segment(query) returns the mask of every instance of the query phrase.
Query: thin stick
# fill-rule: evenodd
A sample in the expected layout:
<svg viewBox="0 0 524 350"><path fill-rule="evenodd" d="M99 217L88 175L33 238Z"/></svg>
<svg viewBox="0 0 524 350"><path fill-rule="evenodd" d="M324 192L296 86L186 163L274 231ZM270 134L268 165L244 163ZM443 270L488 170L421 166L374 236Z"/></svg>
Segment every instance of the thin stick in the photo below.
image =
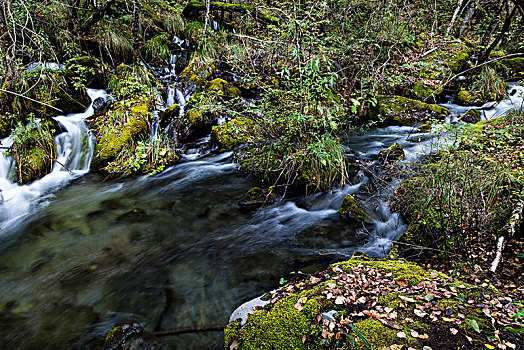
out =
<svg viewBox="0 0 524 350"><path fill-rule="evenodd" d="M29 100L46 106L56 110L62 113L63 113L63 110L60 109L46 103L35 100L31 98L15 92L6 90L0 88L0 91L12 94Z"/></svg>

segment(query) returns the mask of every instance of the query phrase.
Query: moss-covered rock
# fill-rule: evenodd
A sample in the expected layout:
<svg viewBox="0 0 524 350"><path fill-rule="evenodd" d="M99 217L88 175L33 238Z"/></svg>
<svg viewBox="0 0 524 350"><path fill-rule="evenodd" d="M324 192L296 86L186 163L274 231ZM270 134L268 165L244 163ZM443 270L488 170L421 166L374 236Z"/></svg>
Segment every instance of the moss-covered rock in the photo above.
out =
<svg viewBox="0 0 524 350"><path fill-rule="evenodd" d="M481 119L481 112L477 109L473 108L464 113L464 114L461 119L463 121L469 123L476 123L480 121Z"/></svg>
<svg viewBox="0 0 524 350"><path fill-rule="evenodd" d="M221 151L229 151L240 145L247 143L254 135L258 126L255 122L250 119L243 117L238 117L221 124L222 125L213 126L211 133L211 142L217 145Z"/></svg>
<svg viewBox="0 0 524 350"><path fill-rule="evenodd" d="M104 65L97 58L88 56L80 56L68 60L65 64L66 67L65 72L66 76L74 85L100 89L107 87L107 71Z"/></svg>
<svg viewBox="0 0 524 350"><path fill-rule="evenodd" d="M379 109L378 114L385 119L385 123L387 124L412 126L420 122L424 122L431 118L436 118L441 119L450 114L449 110L438 105L430 104L400 96L383 96L379 98Z"/></svg>
<svg viewBox="0 0 524 350"><path fill-rule="evenodd" d="M369 216L365 212L360 204L354 197L350 195L346 195L341 205L338 210L338 213L344 218L348 220L357 220L366 221L370 220Z"/></svg>
<svg viewBox="0 0 524 350"><path fill-rule="evenodd" d="M212 60L203 58L198 56L195 56L183 71L180 75L180 78L198 86L204 86L209 79L213 74L216 68Z"/></svg>
<svg viewBox="0 0 524 350"><path fill-rule="evenodd" d="M208 90L214 91L221 95L225 95L233 97L237 97L240 96L241 92L240 91L237 87L233 86L228 82L222 79L218 78L208 82L205 86Z"/></svg>
<svg viewBox="0 0 524 350"><path fill-rule="evenodd" d="M31 123L27 126L19 126L14 132L14 140L11 152L15 161L19 184L26 184L41 178L51 172L57 155L57 147L54 138L55 131L52 123L43 120L40 124Z"/></svg>
<svg viewBox="0 0 524 350"><path fill-rule="evenodd" d="M146 102L141 100L135 100L131 101L121 101L113 106L113 108L105 114L97 118L94 124L94 131L97 136L97 142L92 163L90 168L98 170L104 167L110 162L116 159L125 148L132 148L133 144L143 136L148 135L150 128L150 123L153 117Z"/></svg>
<svg viewBox="0 0 524 350"><path fill-rule="evenodd" d="M457 97L460 105L465 106L467 106L480 105L484 103L483 98L481 93L477 91L470 91L462 90L458 92Z"/></svg>
<svg viewBox="0 0 524 350"><path fill-rule="evenodd" d="M379 152L379 158L384 162L389 162L389 163L397 161L406 159L404 151L402 146L398 143L394 143L393 145Z"/></svg>
<svg viewBox="0 0 524 350"><path fill-rule="evenodd" d="M123 324L117 325L109 331L105 338L104 345L104 349L134 350L147 349L154 350L161 349L162 347L153 336L144 331L140 325L135 323L125 323Z"/></svg>

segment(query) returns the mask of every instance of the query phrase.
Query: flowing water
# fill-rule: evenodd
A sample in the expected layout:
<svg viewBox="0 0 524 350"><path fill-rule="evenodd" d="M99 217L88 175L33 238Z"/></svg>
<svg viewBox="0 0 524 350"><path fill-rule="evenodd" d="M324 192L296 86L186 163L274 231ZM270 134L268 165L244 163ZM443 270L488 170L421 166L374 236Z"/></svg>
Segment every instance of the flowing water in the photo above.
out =
<svg viewBox="0 0 524 350"><path fill-rule="evenodd" d="M371 171L360 171L351 184L337 190L301 198L292 197L255 211L247 211L238 204L242 194L258 184L253 178L237 172L230 153L216 154L195 148L187 153L183 162L157 175L104 182L99 176L87 173L92 154L93 141L82 120L93 113L91 106L86 112L56 118L68 131L56 137L61 161L71 172L57 165L51 174L29 185L20 186L7 180L13 165L8 157L2 158L0 184L3 196L0 243L0 337L2 348L42 349L87 348L95 346L116 323L136 321L149 331L227 322L232 311L242 303L278 286L278 281L293 271L313 272L326 267L328 263L346 258L357 249L378 256L386 254L390 245L407 227L396 214L390 212L382 197L363 204L373 220L366 224L342 221L336 211L346 194L351 193L362 199L371 198L367 192ZM407 127L390 127L370 131L363 135L342 137L348 149L369 168L374 167L376 154L397 141L403 145L409 162L419 159L437 146L433 135L418 133ZM221 331L166 337L162 341L168 349L219 349L224 345ZM103 91L89 90L92 99L105 95Z"/></svg>

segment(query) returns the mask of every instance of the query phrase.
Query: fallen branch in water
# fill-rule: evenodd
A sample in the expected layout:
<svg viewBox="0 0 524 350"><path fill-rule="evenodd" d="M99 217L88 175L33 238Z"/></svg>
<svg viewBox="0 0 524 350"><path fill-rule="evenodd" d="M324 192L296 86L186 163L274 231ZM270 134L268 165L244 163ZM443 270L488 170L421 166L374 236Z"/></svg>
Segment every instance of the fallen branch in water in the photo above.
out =
<svg viewBox="0 0 524 350"><path fill-rule="evenodd" d="M190 333L204 332L215 331L223 331L226 325L222 324L212 324L208 325L195 326L183 327L169 330L152 332L151 334L155 336L163 336L183 334Z"/></svg>

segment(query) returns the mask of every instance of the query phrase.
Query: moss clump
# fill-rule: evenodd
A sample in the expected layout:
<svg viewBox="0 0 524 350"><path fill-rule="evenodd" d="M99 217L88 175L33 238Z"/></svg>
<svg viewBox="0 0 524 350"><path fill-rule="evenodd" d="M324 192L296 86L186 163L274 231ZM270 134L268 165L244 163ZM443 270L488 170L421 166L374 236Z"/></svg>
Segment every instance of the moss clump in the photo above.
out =
<svg viewBox="0 0 524 350"><path fill-rule="evenodd" d="M479 105L483 103L484 103L481 92L475 91L470 91L462 90L458 92L457 97L460 105L466 106Z"/></svg>
<svg viewBox="0 0 524 350"><path fill-rule="evenodd" d="M20 125L14 130L13 134L14 140L11 153L15 161L19 184L26 184L43 177L52 171L55 160L57 156L57 147L53 136L55 131L51 122L44 121L38 124L32 122L27 126Z"/></svg>
<svg viewBox="0 0 524 350"><path fill-rule="evenodd" d="M205 86L208 90L217 92L220 95L224 95L232 97L236 97L240 96L241 92L240 91L237 87L231 86L231 84L223 79L218 78L208 82Z"/></svg>
<svg viewBox="0 0 524 350"><path fill-rule="evenodd" d="M252 138L255 133L258 125L250 119L242 117L238 117L227 122L212 128L211 137L211 142L212 142L218 145L221 151L229 151L240 145L247 143Z"/></svg>
<svg viewBox="0 0 524 350"><path fill-rule="evenodd" d="M404 151L402 146L398 143L394 143L394 144L386 149L379 152L379 157L382 161L387 162L393 162L406 159Z"/></svg>
<svg viewBox="0 0 524 350"><path fill-rule="evenodd" d="M431 117L442 118L450 114L449 110L438 105L430 104L400 96L383 96L379 98L379 115L386 119L386 123L391 124L404 125L411 126L421 121L425 121Z"/></svg>
<svg viewBox="0 0 524 350"><path fill-rule="evenodd" d="M360 204L354 197L350 195L346 195L341 206L339 207L338 212L341 216L347 219L366 221L370 219L368 215L365 213Z"/></svg>
<svg viewBox="0 0 524 350"><path fill-rule="evenodd" d="M316 317L320 314L321 308L321 297L310 298L304 303L302 311L297 310L295 306L302 295L290 295L276 302L270 310L263 310L250 314L245 327L240 327L240 322L238 321L229 324L225 329L226 349L229 349L235 342L239 349L307 349L311 348L303 342L303 337L310 338L320 338L320 327L316 322Z"/></svg>
<svg viewBox="0 0 524 350"><path fill-rule="evenodd" d="M213 74L216 68L212 60L211 60L196 56L191 61L180 75L180 77L198 86L204 86L208 80Z"/></svg>
<svg viewBox="0 0 524 350"><path fill-rule="evenodd" d="M133 101L122 101L117 103L115 107L105 114L97 118L94 129L98 139L92 164L92 168L96 169L100 169L104 167L110 162L116 159L124 148L130 148L140 137L149 134L150 122L153 118L148 106L143 100L135 100Z"/></svg>
<svg viewBox="0 0 524 350"><path fill-rule="evenodd" d="M481 117L481 112L478 110L473 108L473 109L468 110L463 116L462 119L464 122L471 123L476 123L480 121Z"/></svg>
<svg viewBox="0 0 524 350"><path fill-rule="evenodd" d="M6 115L0 115L0 138L3 138L8 137L11 131L11 123L8 116Z"/></svg>
<svg viewBox="0 0 524 350"><path fill-rule="evenodd" d="M104 88L107 84L107 71L104 65L96 58L88 56L82 56L69 59L66 63L65 76L76 86L80 86L96 88Z"/></svg>

